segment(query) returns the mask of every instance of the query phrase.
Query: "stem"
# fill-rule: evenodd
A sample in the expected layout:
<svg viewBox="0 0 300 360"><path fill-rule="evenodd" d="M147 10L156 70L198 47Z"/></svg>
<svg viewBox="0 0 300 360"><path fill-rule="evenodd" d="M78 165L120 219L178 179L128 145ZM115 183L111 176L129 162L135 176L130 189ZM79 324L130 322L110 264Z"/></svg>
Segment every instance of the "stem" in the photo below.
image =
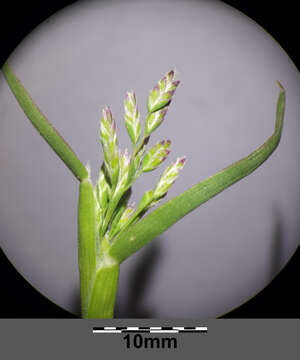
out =
<svg viewBox="0 0 300 360"><path fill-rule="evenodd" d="M101 231L101 237L104 236L105 233L107 229L108 225L115 210L123 194L122 192L115 197L109 205L108 209L106 213Z"/></svg>
<svg viewBox="0 0 300 360"><path fill-rule="evenodd" d="M105 243L102 243L101 257L96 265L97 258L96 233L95 200L93 185L90 180L86 179L80 183L79 194L78 219L78 257L80 277L81 303L82 318L112 318L113 314L118 282L119 264L111 258L106 255Z"/></svg>
<svg viewBox="0 0 300 360"><path fill-rule="evenodd" d="M150 135L145 133L142 138L138 146L135 148L134 149L132 157L133 160L134 158L142 148L146 140Z"/></svg>
<svg viewBox="0 0 300 360"><path fill-rule="evenodd" d="M134 159L137 154L141 149L145 140L146 136L145 138L145 134L140 142L140 144L136 147L135 148L133 152L132 159Z"/></svg>
<svg viewBox="0 0 300 360"><path fill-rule="evenodd" d="M119 264L114 261L110 259L109 261L104 261L97 270L94 278L91 285L91 289L89 301L86 316L86 318L113 318L114 314L114 309L117 290L118 283L119 269Z"/></svg>

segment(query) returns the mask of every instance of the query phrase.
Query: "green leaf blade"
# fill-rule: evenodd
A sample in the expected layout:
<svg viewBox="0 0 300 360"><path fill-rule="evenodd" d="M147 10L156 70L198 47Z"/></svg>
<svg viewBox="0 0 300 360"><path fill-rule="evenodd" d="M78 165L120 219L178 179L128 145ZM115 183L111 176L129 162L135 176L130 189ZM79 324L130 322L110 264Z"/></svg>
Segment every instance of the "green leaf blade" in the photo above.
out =
<svg viewBox="0 0 300 360"><path fill-rule="evenodd" d="M21 107L28 118L39 133L67 166L78 180L82 181L88 177L88 173L84 165L83 165L70 147L62 137L41 112L12 70L8 63L5 63L2 68L2 71L6 79L9 86Z"/></svg>
<svg viewBox="0 0 300 360"><path fill-rule="evenodd" d="M282 131L285 105L285 90L281 87L280 93L278 98L275 130L273 134L264 144L254 151L248 156L236 162L214 175L197 184L178 196L172 199L161 206L132 226L116 237L109 251L110 256L121 262L137 251L153 239L165 231L184 216L222 191L251 173L262 164L273 153L280 141Z"/></svg>

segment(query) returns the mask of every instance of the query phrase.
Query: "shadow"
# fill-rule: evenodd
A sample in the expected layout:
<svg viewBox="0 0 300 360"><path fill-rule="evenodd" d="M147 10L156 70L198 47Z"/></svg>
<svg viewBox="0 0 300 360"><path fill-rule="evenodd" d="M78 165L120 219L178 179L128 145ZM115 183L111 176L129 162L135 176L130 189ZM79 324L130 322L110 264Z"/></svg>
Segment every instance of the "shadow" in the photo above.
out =
<svg viewBox="0 0 300 360"><path fill-rule="evenodd" d="M158 238L142 250L143 254L139 257L135 267L131 274L128 286L129 290L129 297L126 305L121 311L116 308L115 315L118 318L155 318L155 313L154 309L148 308L143 303L152 280L155 274L154 273L162 254L161 238Z"/></svg>
<svg viewBox="0 0 300 360"><path fill-rule="evenodd" d="M32 319L39 318L46 318L44 319L52 318L59 319L76 318L76 316L65 310L46 297L31 285L14 266L8 259L2 249L0 247L0 273L6 275L1 277L1 283L0 314L0 318Z"/></svg>
<svg viewBox="0 0 300 360"><path fill-rule="evenodd" d="M284 229L283 220L278 207L274 206L272 210L274 219L274 223L272 235L271 251L270 264L270 280L273 280L274 278L279 272L281 270L283 258L283 245L284 241L283 237Z"/></svg>
<svg viewBox="0 0 300 360"><path fill-rule="evenodd" d="M300 294L297 287L300 270L299 266L300 262L300 247L298 247L286 266L282 269L283 262L284 234L284 225L282 217L278 207L273 206L272 212L273 212L274 223L272 237L270 256L270 283L260 292L239 307L224 315L220 318L247 318L262 318L266 319L271 318L300 318L299 301L300 303Z"/></svg>
<svg viewBox="0 0 300 360"><path fill-rule="evenodd" d="M73 289L75 290L72 293L72 295L70 301L72 304L72 308L74 316L81 317L81 301L80 288L79 286Z"/></svg>

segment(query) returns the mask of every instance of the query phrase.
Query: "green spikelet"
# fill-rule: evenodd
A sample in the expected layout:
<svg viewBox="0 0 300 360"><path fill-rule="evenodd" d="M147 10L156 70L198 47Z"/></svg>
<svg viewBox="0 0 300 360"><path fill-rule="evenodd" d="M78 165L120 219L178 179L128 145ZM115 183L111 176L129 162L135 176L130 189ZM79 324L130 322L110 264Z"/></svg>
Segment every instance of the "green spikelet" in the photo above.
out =
<svg viewBox="0 0 300 360"><path fill-rule="evenodd" d="M180 157L182 158L179 158L168 167L165 170L161 176L159 181L154 190L153 197L154 200L157 200L165 196L167 192L171 186L175 181L179 175L179 173L182 169L185 163L186 159L185 157Z"/></svg>
<svg viewBox="0 0 300 360"><path fill-rule="evenodd" d="M102 116L100 124L100 142L101 140L104 155L104 159L105 169L109 178L112 188L116 185L118 179L119 167L119 156L117 142L116 128L116 124L112 116L111 109L107 106L102 110Z"/></svg>
<svg viewBox="0 0 300 360"><path fill-rule="evenodd" d="M145 154L142 164L142 171L144 172L148 172L153 170L157 168L166 158L170 152L170 148L171 142L170 140L163 140L157 144Z"/></svg>
<svg viewBox="0 0 300 360"><path fill-rule="evenodd" d="M129 91L126 93L126 97L124 102L125 118L125 124L130 138L133 145L134 148L138 142L139 139L141 134L141 126L140 115L137 106L135 93L133 91Z"/></svg>
<svg viewBox="0 0 300 360"><path fill-rule="evenodd" d="M149 114L161 109L169 105L171 101L175 91L180 82L178 81L174 81L174 77L175 75L173 70L172 70L166 74L155 86L151 91L149 95L147 105Z"/></svg>

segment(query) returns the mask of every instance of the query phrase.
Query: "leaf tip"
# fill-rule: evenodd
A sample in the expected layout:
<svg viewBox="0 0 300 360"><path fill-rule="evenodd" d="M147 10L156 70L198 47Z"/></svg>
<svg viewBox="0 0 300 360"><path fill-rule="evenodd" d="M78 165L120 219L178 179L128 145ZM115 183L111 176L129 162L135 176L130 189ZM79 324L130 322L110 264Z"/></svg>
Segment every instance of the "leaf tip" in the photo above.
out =
<svg viewBox="0 0 300 360"><path fill-rule="evenodd" d="M285 91L285 89L281 83L281 82L277 80L277 84L279 87L281 91Z"/></svg>

